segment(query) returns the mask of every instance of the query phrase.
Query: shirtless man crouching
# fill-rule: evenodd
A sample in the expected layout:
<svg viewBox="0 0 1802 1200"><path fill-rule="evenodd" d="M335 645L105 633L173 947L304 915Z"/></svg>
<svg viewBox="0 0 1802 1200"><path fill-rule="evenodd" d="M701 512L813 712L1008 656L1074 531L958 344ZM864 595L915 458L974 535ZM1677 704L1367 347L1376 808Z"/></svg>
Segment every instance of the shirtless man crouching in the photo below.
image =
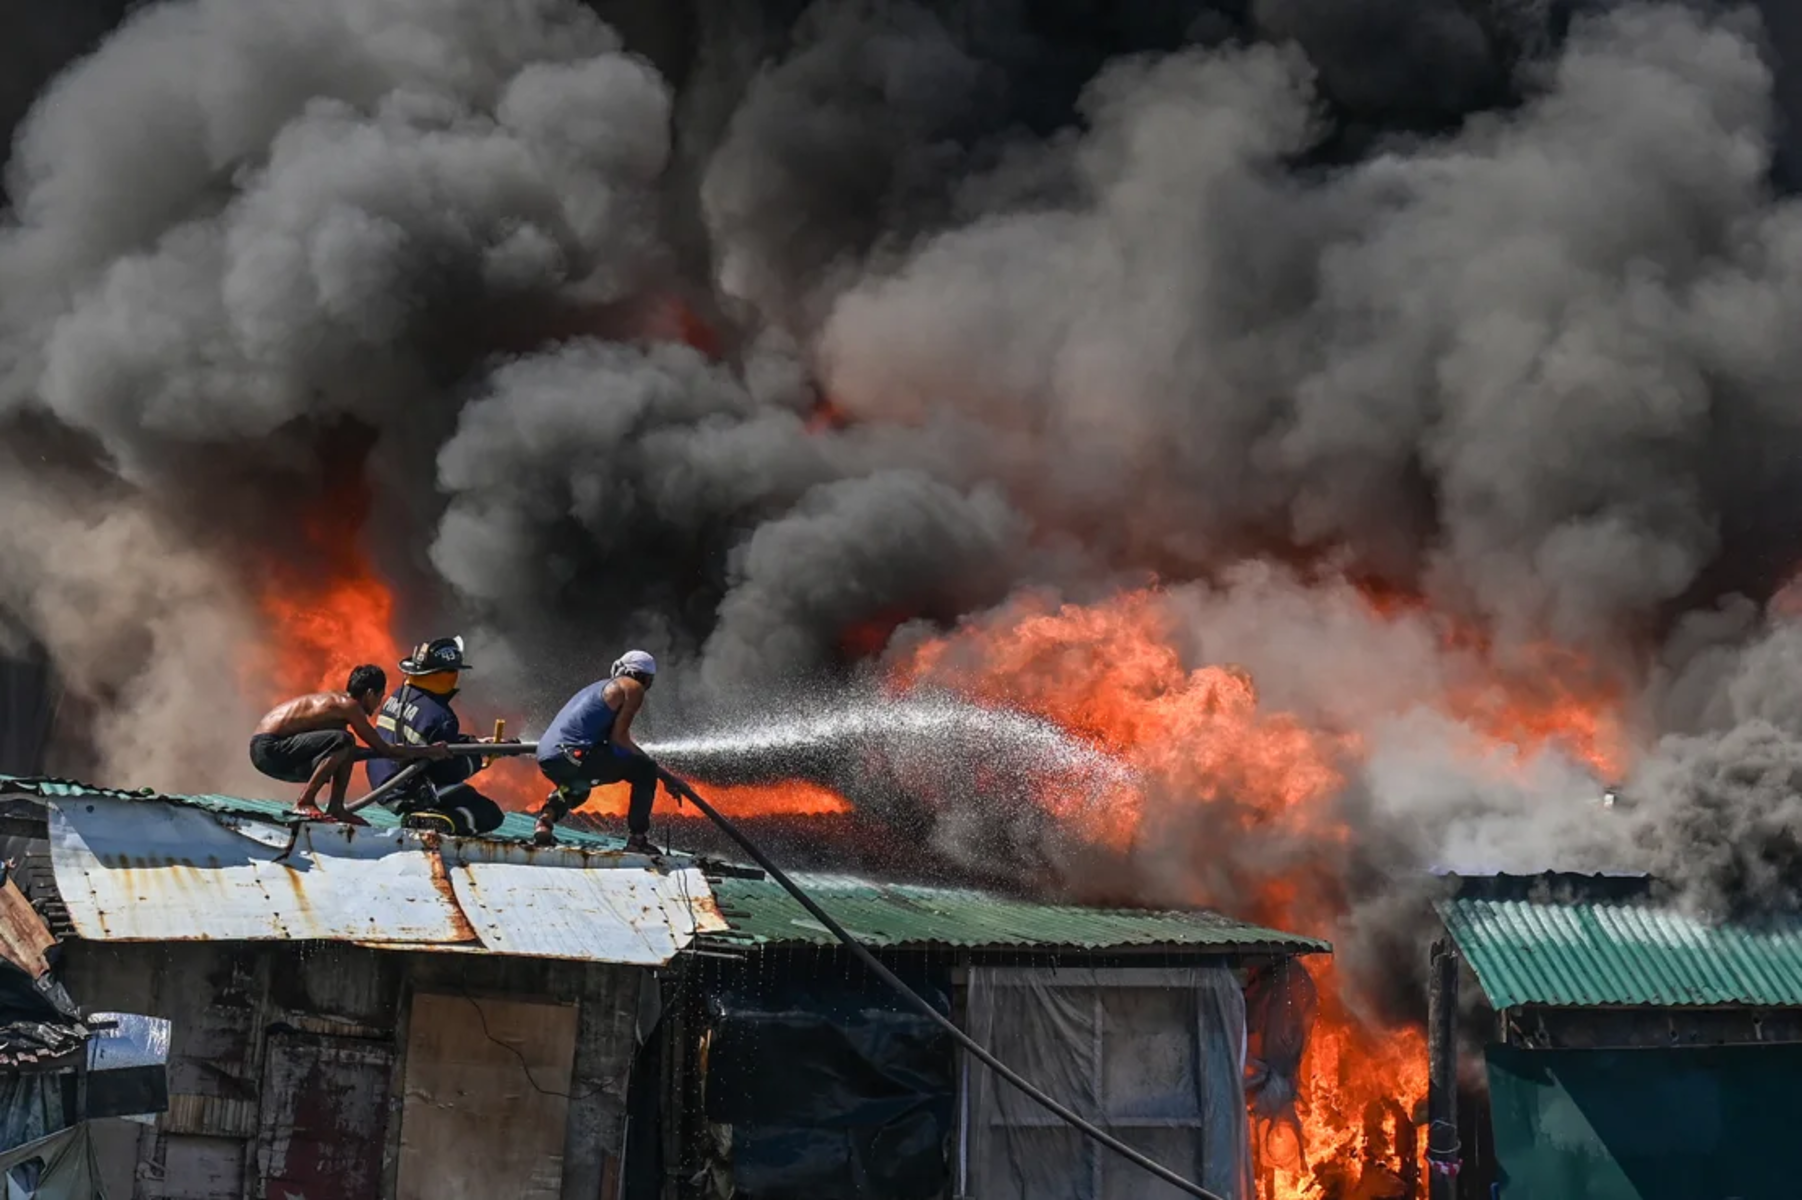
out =
<svg viewBox="0 0 1802 1200"><path fill-rule="evenodd" d="M386 673L378 666L365 664L351 670L344 692L315 693L288 700L271 711L259 722L249 744L250 762L264 775L285 782L307 784L295 810L302 819L332 819L358 825L367 823L344 809L345 798L354 763L371 757L444 759L450 755L443 742L428 747L389 743L378 734L370 720L381 706L386 690ZM332 785L326 813L316 807L316 796L328 779ZM356 747L359 739L366 749Z"/></svg>

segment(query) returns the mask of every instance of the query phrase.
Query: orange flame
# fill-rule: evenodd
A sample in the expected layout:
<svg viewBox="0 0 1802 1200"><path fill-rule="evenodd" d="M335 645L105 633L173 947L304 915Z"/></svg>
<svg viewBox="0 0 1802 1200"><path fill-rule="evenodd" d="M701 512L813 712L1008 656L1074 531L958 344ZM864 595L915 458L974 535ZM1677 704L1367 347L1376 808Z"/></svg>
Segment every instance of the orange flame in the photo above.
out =
<svg viewBox="0 0 1802 1200"><path fill-rule="evenodd" d="M367 662L378 664L393 677L395 665L403 655L391 631L395 609L393 593L355 547L335 546L330 555L332 574L320 581L290 568L275 568L259 601L268 626L266 649L256 667L248 690L269 706L302 692L343 689L351 667ZM745 817L830 815L851 812L850 802L830 789L808 782L794 781L765 785L710 788L709 797L726 815ZM498 758L479 778L479 786L503 808L536 813L551 788L529 758ZM623 818L627 810L629 788L621 785L598 788L580 811L589 816ZM475 732L486 728L477 704L465 705L465 727ZM322 523L309 529L309 537L321 544L339 533Z"/></svg>
<svg viewBox="0 0 1802 1200"><path fill-rule="evenodd" d="M1002 630L986 634L973 631L916 647L897 670L896 683L906 689L926 683L954 689L981 704L1010 706L1037 715L1123 759L1158 783L1159 802L1182 807L1207 806L1242 829L1280 818L1331 839L1344 836L1323 805L1343 782L1336 762L1356 745L1350 738L1316 735L1290 716L1262 712L1250 675L1231 666L1185 670L1169 639L1157 593L1142 590L1093 609L1030 604ZM1091 834L1116 847L1131 844L1151 815L1146 811L1147 793L1137 789L1119 793L1100 806L1084 797L1084 813L1058 813L1086 823ZM1044 798L1055 809L1067 803L1062 797Z"/></svg>
<svg viewBox="0 0 1802 1200"><path fill-rule="evenodd" d="M1355 732L1312 729L1291 715L1266 710L1249 675L1231 666L1185 667L1160 592L1145 589L1090 607L1028 604L991 623L967 626L909 651L895 674L897 687L943 686L982 704L1010 706L1050 720L1134 766L1139 782L1105 798L1042 796L1039 801L1069 830L1108 850L1182 856L1191 904L1228 906L1233 914L1288 930L1330 934L1343 910L1338 859L1353 834L1335 805L1346 774L1364 749ZM1317 1200L1329 1196L1402 1196L1425 1189L1424 1140L1414 1126L1428 1086L1425 1037L1418 1028L1386 1028L1352 1011L1330 961L1310 964L1321 1002L1298 1093L1301 1144L1284 1150L1279 1135L1260 1147L1267 1200ZM1610 693L1575 655L1537 647L1519 672L1479 671L1481 682L1456 686L1444 700L1451 714L1487 737L1529 753L1556 745L1603 771L1619 771L1625 745ZM1447 643L1481 667L1490 656L1483 640L1453 632ZM1398 620L1405 609L1373 597L1372 614Z"/></svg>
<svg viewBox="0 0 1802 1200"><path fill-rule="evenodd" d="M331 514L314 518L303 526L304 541L314 553L299 560L304 566L285 559L268 564L259 603L269 630L251 691L271 705L298 693L343 689L351 667L372 662L392 674L399 656L393 634L394 597L364 554Z"/></svg>
<svg viewBox="0 0 1802 1200"><path fill-rule="evenodd" d="M1335 805L1347 773L1365 749L1354 731L1318 729L1263 704L1251 676L1231 666L1186 667L1159 591L1143 589L1091 607L1024 604L1001 621L969 626L911 649L893 674L896 688L947 687L979 703L1016 708L1044 718L1134 766L1139 782L1100 796L1045 795L1039 799L1067 830L1119 855L1148 845L1185 858L1191 903L1228 905L1234 915L1296 931L1330 933L1343 911L1336 861L1353 835ZM1315 1200L1340 1195L1398 1196L1425 1183L1412 1123L1426 1092L1425 1038L1418 1028L1386 1028L1352 1009L1330 962L1311 964L1321 1001L1299 1091L1300 1144L1286 1149L1277 1135L1260 1141L1266 1200ZM341 687L349 667L367 660L390 670L397 656L394 596L344 531L357 524L322 520L306 531L319 563L270 569L261 601L270 641L256 681L272 702L299 691ZM1627 756L1617 693L1576 654L1553 646L1532 647L1507 670L1494 669L1490 644L1478 633L1442 621L1444 648L1476 667L1441 698L1447 713L1492 741L1528 752L1557 746L1606 775L1619 776ZM796 781L776 785L709 789L709 797L731 816L827 816L851 811L845 798L817 784ZM507 808L532 811L548 790L531 761L501 760L483 775L483 787ZM897 620L892 613L846 635L846 653L864 655L886 641ZM1379 620L1423 617L1419 600L1371 594L1369 608ZM580 813L618 819L626 810L626 788L600 788ZM1249 834L1280 844L1270 855L1220 854L1217 846ZM827 400L820 415L827 428L840 418Z"/></svg>
<svg viewBox="0 0 1802 1200"><path fill-rule="evenodd" d="M728 817L819 816L852 812L850 801L828 788L802 780L768 784L731 786L708 785L706 798ZM498 760L482 777L481 789L505 809L534 813L543 803L551 787L529 759ZM625 817L629 800L629 785L619 784L596 788L577 813L583 816L617 819ZM664 815L675 803L660 791L656 811Z"/></svg>
<svg viewBox="0 0 1802 1200"><path fill-rule="evenodd" d="M1493 641L1479 628L1430 613L1425 599L1372 588L1363 593L1372 615L1389 620L1410 617L1430 620L1438 628L1441 650L1477 663L1480 668L1470 679L1453 687L1443 703L1447 714L1497 743L1529 754L1556 747L1607 780L1617 779L1626 771L1627 737L1620 715L1625 702L1622 686L1573 650L1545 641L1513 649L1508 671L1495 668Z"/></svg>
<svg viewBox="0 0 1802 1200"><path fill-rule="evenodd" d="M806 419L805 426L809 432L816 433L843 429L848 427L850 423L849 414L835 401L828 395L820 393Z"/></svg>

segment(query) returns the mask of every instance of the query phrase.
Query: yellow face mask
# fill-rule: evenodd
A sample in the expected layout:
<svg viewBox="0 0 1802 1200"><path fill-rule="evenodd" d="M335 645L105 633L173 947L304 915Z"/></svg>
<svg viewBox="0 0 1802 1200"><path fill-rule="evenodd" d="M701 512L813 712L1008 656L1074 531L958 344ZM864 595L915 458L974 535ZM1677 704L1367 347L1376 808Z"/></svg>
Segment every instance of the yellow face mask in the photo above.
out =
<svg viewBox="0 0 1802 1200"><path fill-rule="evenodd" d="M445 696L457 690L459 673L455 671L440 671L422 675L404 675L405 681L408 685L438 696Z"/></svg>

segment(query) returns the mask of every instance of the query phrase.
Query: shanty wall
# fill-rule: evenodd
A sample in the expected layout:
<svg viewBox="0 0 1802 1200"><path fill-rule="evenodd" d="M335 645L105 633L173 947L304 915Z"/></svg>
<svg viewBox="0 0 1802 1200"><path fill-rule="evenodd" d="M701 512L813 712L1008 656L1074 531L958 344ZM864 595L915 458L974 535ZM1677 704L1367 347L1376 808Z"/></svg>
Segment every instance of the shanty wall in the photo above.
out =
<svg viewBox="0 0 1802 1200"><path fill-rule="evenodd" d="M153 1126L113 1120L96 1124L107 1193L117 1200L275 1198L279 1200L441 1200L501 1196L540 1200L593 1200L614 1195L641 994L651 977L639 968L460 953L393 952L327 943L72 943L65 945L64 982L88 1009L142 1012L173 1023L169 1109Z"/></svg>

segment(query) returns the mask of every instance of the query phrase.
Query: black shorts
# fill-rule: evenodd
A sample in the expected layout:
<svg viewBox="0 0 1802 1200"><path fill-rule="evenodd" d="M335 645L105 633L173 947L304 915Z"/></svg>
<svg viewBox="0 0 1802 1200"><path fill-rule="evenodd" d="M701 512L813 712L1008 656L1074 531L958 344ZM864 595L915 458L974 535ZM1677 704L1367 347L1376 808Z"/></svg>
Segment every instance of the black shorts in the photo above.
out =
<svg viewBox="0 0 1802 1200"><path fill-rule="evenodd" d="M355 746L355 737L347 730L321 730L289 735L258 734L252 737L249 748L251 762L260 773L275 779L292 783L307 783L321 761L334 754Z"/></svg>

